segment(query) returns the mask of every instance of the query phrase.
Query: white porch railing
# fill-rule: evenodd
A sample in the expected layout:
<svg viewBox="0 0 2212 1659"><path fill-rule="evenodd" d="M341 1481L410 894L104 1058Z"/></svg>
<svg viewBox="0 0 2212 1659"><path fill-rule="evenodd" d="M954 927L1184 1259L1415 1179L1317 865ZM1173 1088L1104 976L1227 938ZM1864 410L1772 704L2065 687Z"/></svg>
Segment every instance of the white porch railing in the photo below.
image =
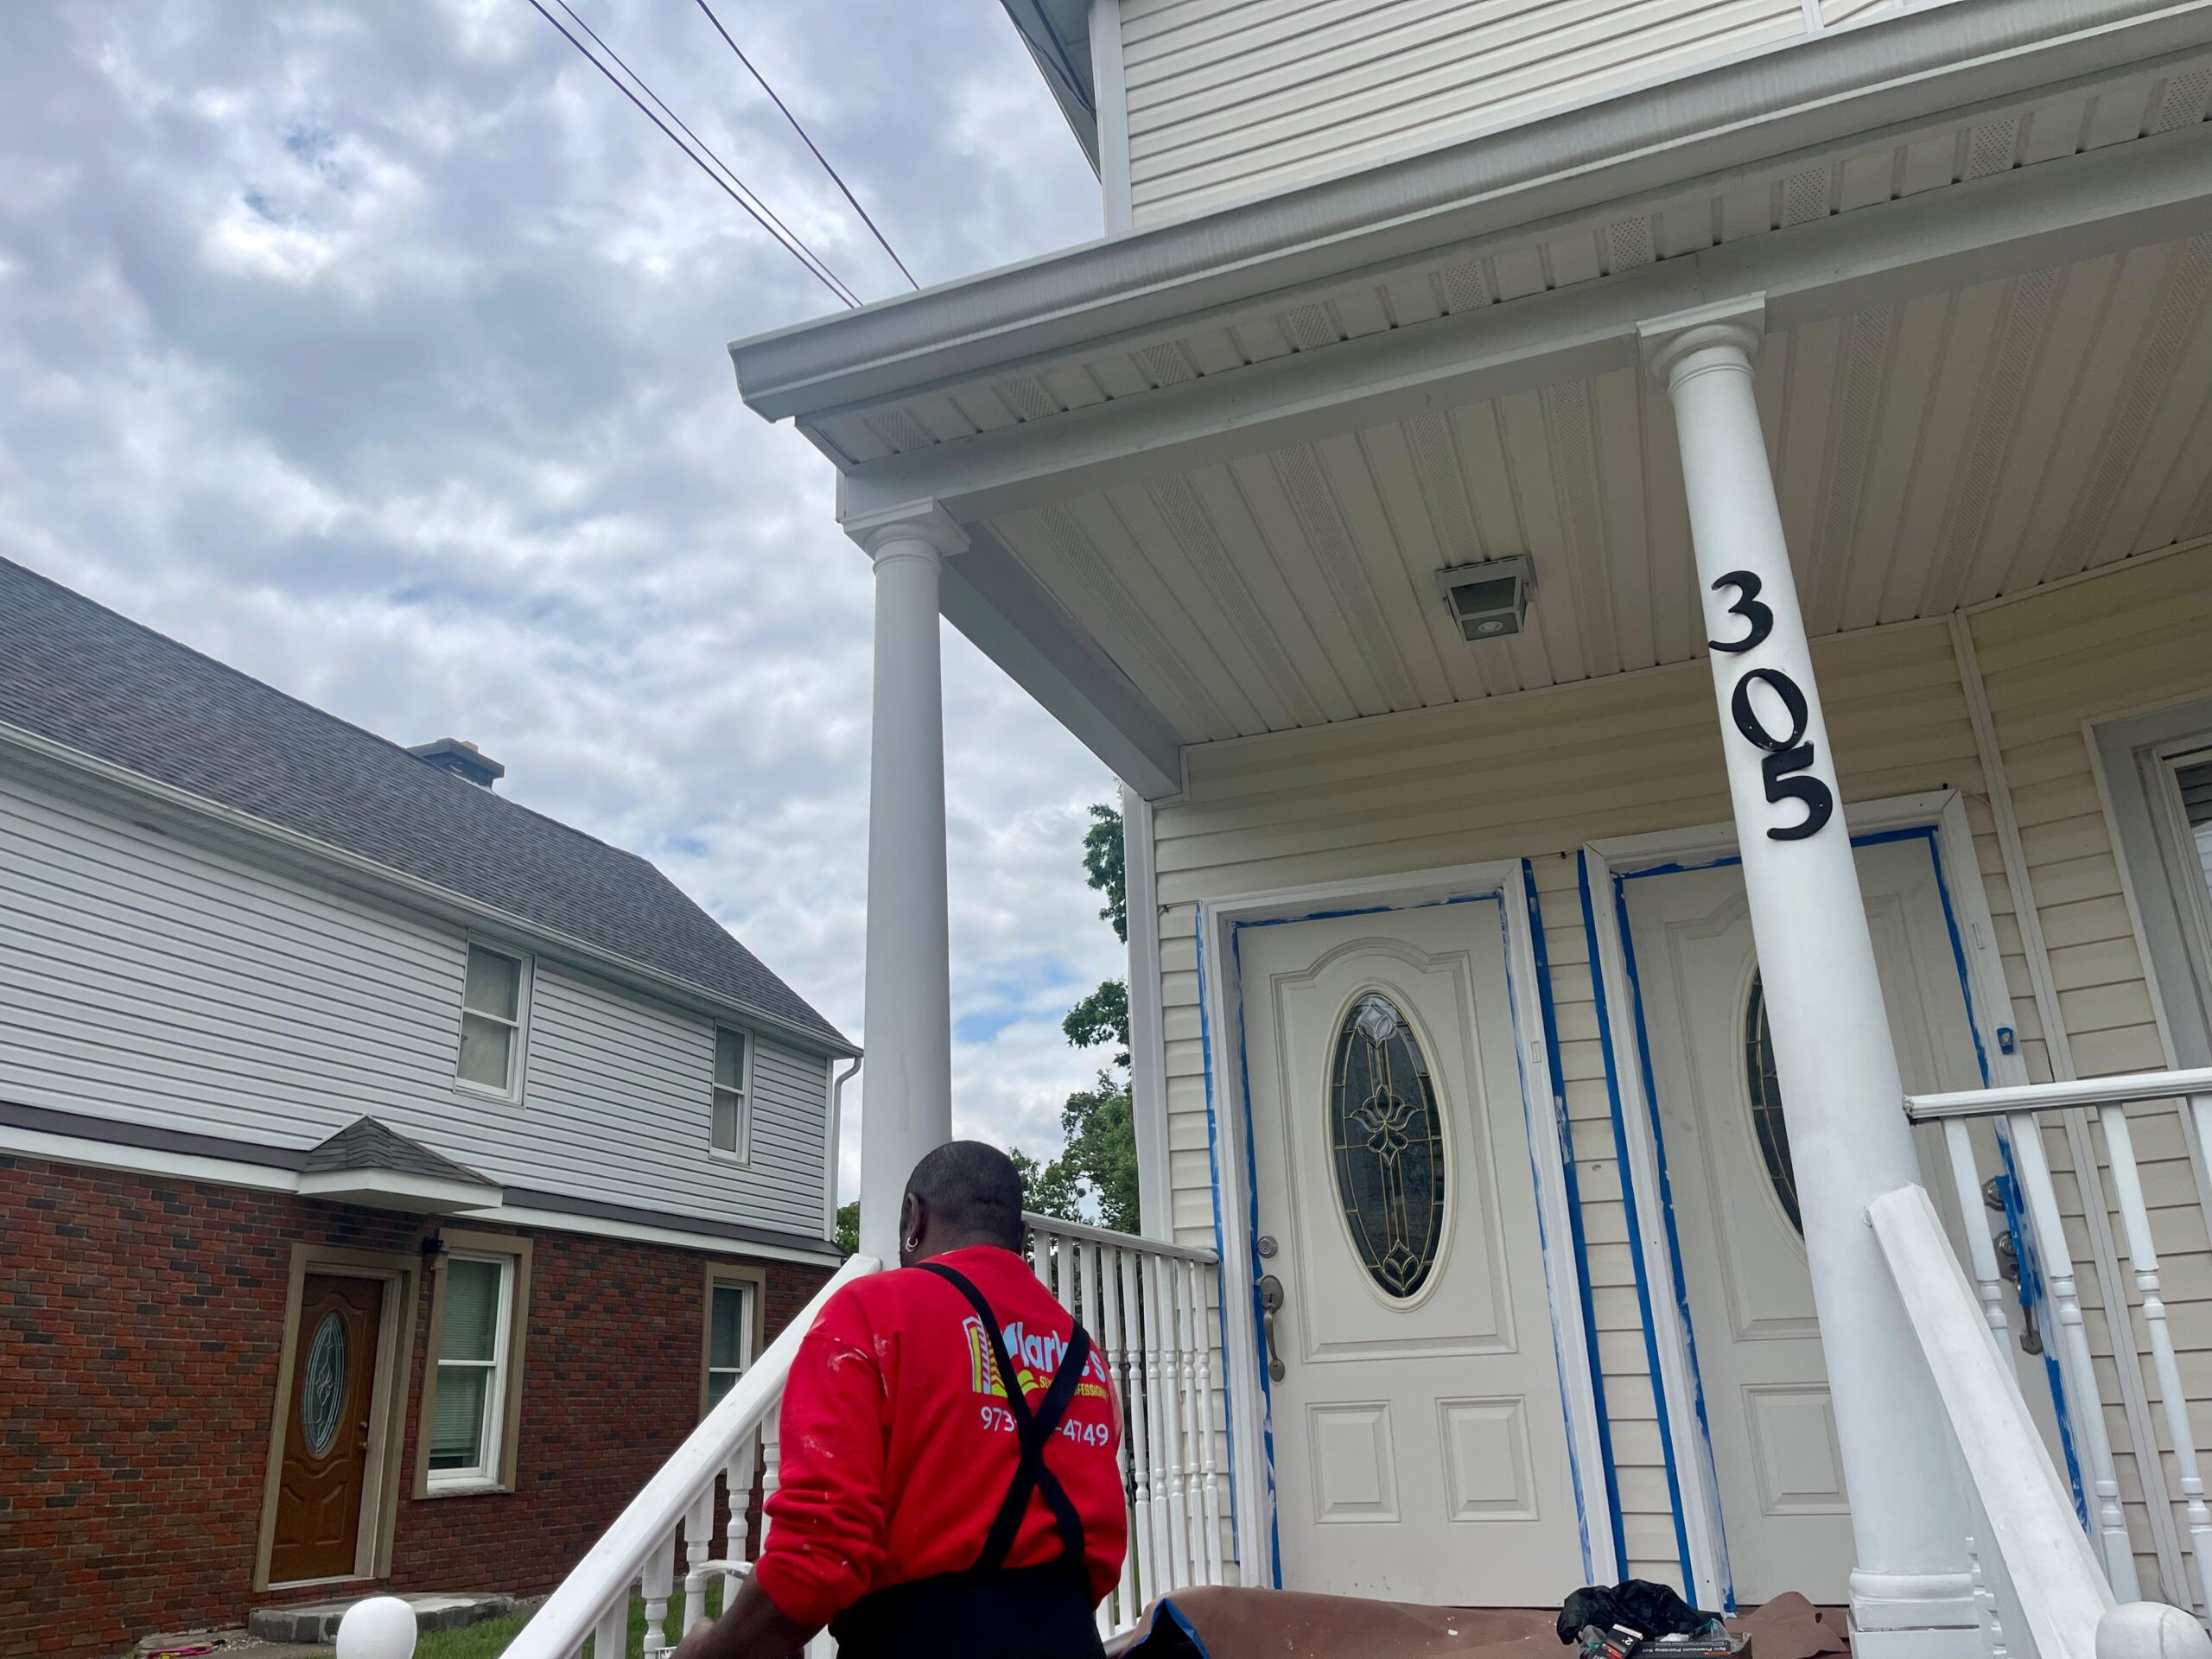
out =
<svg viewBox="0 0 2212 1659"><path fill-rule="evenodd" d="M1994 1659L2017 1653L2041 1659L2202 1659L2212 1655L2212 1640L2187 1612L2168 1605L2117 1602L2037 1430L2001 1344L1958 1264L1925 1189L1911 1185L1876 1198L1867 1212L1942 1399L1963 1469L1975 1533L1968 1541L1986 1651Z"/></svg>
<svg viewBox="0 0 2212 1659"><path fill-rule="evenodd" d="M2196 1583L2166 1586L2181 1599L2212 1608L2212 1510L2207 1507L2192 1409L2169 1319L2156 1233L2197 1255L2212 1241L2212 1192L2206 1187L2202 1156L2212 1123L2212 1070L2196 1070L1911 1097L1906 1107L1914 1122L1942 1123L1966 1228L1970 1265L1984 1327L2009 1358L2003 1267L1986 1217L1985 1179L2008 1172L1982 1169L1968 1124L1980 1118L1996 1122L1998 1157L2009 1161L2025 1239L2014 1241L2014 1258L2037 1262L2046 1285L2068 1421L2084 1481L2094 1551L2112 1593L2125 1604L2138 1598L2137 1547L2154 1554L2161 1523L2152 1520L2149 1539L2132 1538L2106 1414L2106 1391L2084 1317L2074 1246L2044 1137L2044 1127L2071 1113L2094 1112L2102 1141L2101 1177L2117 1211L2126 1274L2098 1272L2095 1283L2110 1334L2110 1359L2140 1355L2133 1325L2139 1319L2149 1352L2165 1432L2164 1446L2139 1435L2133 1448L2146 1503L2157 1503L2163 1491L2181 1510ZM2135 1134L2171 1129L2179 1150L2155 1164L2162 1202L2154 1216L2135 1150ZM2084 1132L2073 1138L2070 1150L2096 1162L2095 1148ZM2192 1193L2177 1205L2173 1173L2184 1166ZM2212 1283L2194 1287L2191 1301L2212 1300ZM2096 1187L2076 1179L2075 1192Z"/></svg>
<svg viewBox="0 0 2212 1659"><path fill-rule="evenodd" d="M1123 1476L1128 1496L1131 1545L1120 1584L1098 1611L1102 1634L1129 1629L1152 1598L1179 1586L1224 1582L1222 1484L1217 1469L1214 1382L1217 1347L1205 1290L1214 1255L1032 1215L1028 1254L1042 1281L1083 1321L1103 1351L1123 1405ZM803 1336L836 1289L881 1267L873 1257L850 1259L774 1341L643 1489L514 1638L503 1659L579 1659L588 1640L594 1659L619 1659L626 1652L634 1603L643 1601L643 1653L664 1652L706 1613L708 1586L748 1575L769 1524L752 1529L755 1484L763 1500L779 1486L777 1421L781 1399ZM670 1608L678 1580L683 1585L682 1630L670 1629ZM810 1651L834 1649L825 1634Z"/></svg>

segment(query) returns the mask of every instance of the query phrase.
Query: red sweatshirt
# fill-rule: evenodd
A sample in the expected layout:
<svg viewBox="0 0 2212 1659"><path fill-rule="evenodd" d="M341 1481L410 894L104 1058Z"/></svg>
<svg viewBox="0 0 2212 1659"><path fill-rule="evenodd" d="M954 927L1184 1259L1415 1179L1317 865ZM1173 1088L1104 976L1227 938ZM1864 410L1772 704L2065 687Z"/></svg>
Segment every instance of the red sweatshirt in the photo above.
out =
<svg viewBox="0 0 2212 1659"><path fill-rule="evenodd" d="M766 1505L772 1522L755 1576L778 1608L799 1624L817 1628L872 1590L973 1567L1019 1463L1017 1435L980 1321L958 1291L931 1274L897 1269L853 1281L831 1299L801 1346L781 1407L781 1487ZM1126 1515L1119 1460L1120 1416L1104 1360L1094 1349L1073 1400L1044 1454L1082 1519L1091 1593L1101 1599L1117 1580L1126 1546ZM938 1259L968 1277L994 1311L1026 1398L1037 1408L1065 1351L1073 1321L1019 1255L986 1245L955 1251ZM1005 1566L1014 1569L1058 1560L1064 1547L1046 1503L1034 1494Z"/></svg>

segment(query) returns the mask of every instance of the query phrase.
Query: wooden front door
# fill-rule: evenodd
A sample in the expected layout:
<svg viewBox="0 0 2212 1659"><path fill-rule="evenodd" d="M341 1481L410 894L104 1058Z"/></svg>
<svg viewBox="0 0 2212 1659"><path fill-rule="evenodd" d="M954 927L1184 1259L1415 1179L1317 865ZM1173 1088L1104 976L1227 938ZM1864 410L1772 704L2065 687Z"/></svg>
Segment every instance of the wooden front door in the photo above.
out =
<svg viewBox="0 0 2212 1659"><path fill-rule="evenodd" d="M270 1573L272 1583L350 1576L357 1568L384 1294L382 1280L311 1274L305 1281L296 1344Z"/></svg>

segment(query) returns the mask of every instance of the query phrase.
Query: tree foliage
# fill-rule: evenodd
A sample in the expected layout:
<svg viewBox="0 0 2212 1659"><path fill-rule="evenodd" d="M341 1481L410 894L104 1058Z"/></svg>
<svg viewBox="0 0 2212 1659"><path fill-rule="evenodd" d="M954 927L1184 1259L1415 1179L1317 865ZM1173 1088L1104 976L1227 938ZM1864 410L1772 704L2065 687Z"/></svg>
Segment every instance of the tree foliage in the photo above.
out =
<svg viewBox="0 0 2212 1659"><path fill-rule="evenodd" d="M1077 1003L1064 1020L1063 1031L1077 1048L1116 1044L1110 1065L1098 1071L1096 1086L1069 1096L1060 1116L1067 1144L1059 1158L1041 1163L1016 1149L1011 1154L1022 1173L1028 1207L1039 1213L1135 1233L1141 1224L1129 1076L1130 1057L1128 990L1122 979L1105 981ZM1095 804L1082 848L1087 883L1108 899L1099 913L1126 943L1128 925L1123 826L1120 813L1108 804Z"/></svg>

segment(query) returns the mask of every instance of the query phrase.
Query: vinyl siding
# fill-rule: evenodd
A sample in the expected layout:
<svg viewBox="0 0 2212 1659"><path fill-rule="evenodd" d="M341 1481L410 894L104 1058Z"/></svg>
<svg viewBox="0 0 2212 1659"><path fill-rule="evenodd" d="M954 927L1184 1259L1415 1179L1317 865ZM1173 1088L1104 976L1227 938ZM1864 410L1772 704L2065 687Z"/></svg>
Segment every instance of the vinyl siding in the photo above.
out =
<svg viewBox="0 0 2212 1659"><path fill-rule="evenodd" d="M2160 1069L2169 1063L2083 726L2212 693L2212 546L2202 545L2113 569L2086 582L1979 610L1969 621L2075 1071L2082 1077ZM2212 1257L2184 1134L2171 1106L2132 1111L2131 1130L2149 1205L2172 1330L2199 1434L2212 1414ZM2102 1372L2108 1427L2146 1593L2161 1582L2142 1507L2143 1479L2116 1385L2111 1323L2100 1306L2078 1183L2067 1173L2058 1178L2083 1295L2085 1322ZM1999 925L2031 1077L2040 1082L2053 1075L2012 906L1993 842L1983 852ZM2045 1136L2055 1166L2070 1170L2065 1142L2055 1129ZM2158 1446L2168 1445L2152 1383L2149 1433ZM2149 1378L2148 1342L2139 1342L2142 1368Z"/></svg>
<svg viewBox="0 0 2212 1659"><path fill-rule="evenodd" d="M1195 938L1196 901L1260 890L1522 856L1531 858L1539 891L1587 1249L1593 1309L1631 1574L1681 1584L1656 1407L1645 1352L1573 853L1583 841L1725 821L1729 810L1709 669L1697 663L1318 731L1236 741L1190 750L1186 798L1155 809L1173 1210L1179 1241L1214 1243ZM1955 786L1969 796L1978 830L1987 830L1974 733L1948 634L1942 625L1916 624L1825 639L1814 653L1847 798L1872 799Z"/></svg>
<svg viewBox="0 0 2212 1659"><path fill-rule="evenodd" d="M820 1235L827 1062L763 1042L755 1056L753 1159L743 1169L707 1157L713 1025L705 1018L597 983L543 957L534 965L524 1099L518 1103L457 1087L453 1077L467 932L430 918L275 875L50 790L11 780L0 785L0 1100L292 1148L310 1147L359 1116L370 1116L502 1184Z"/></svg>
<svg viewBox="0 0 2212 1659"><path fill-rule="evenodd" d="M1123 0L1122 12L1133 221L1141 228L1404 156L1693 71L1805 33L1798 0Z"/></svg>

